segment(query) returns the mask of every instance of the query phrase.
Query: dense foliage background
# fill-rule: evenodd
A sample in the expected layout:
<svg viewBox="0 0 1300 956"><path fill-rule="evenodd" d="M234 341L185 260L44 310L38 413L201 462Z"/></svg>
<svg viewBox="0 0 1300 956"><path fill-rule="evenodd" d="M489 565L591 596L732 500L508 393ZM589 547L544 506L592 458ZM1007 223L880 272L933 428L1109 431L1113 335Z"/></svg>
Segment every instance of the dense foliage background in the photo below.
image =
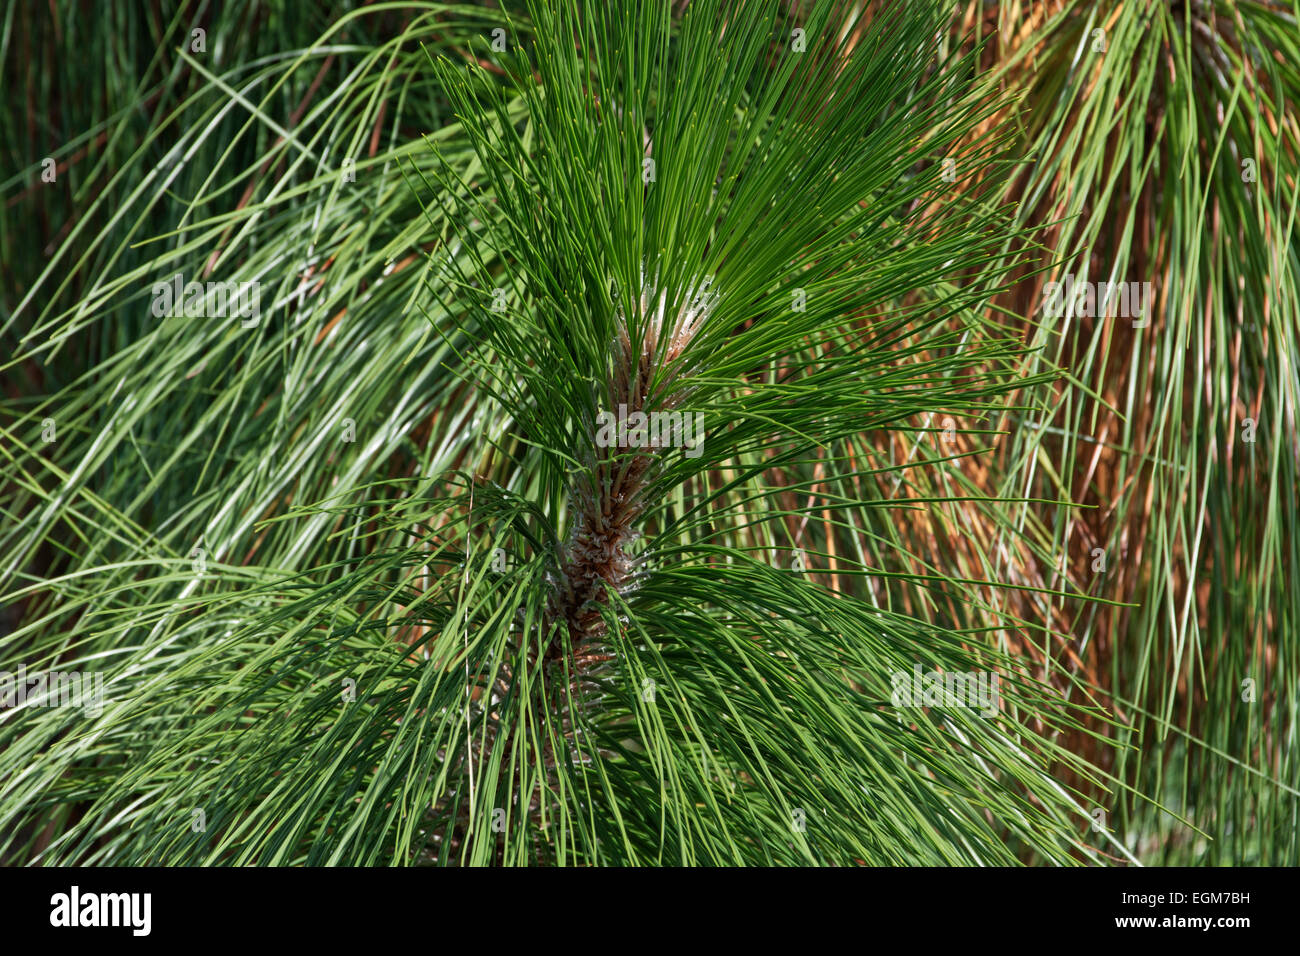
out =
<svg viewBox="0 0 1300 956"><path fill-rule="evenodd" d="M1275 2L681 3L337 5L235 2L7 5L0 24L5 100L0 129L0 671L100 673L102 709L17 705L0 709L0 858L9 863L996 863L1293 864L1297 861L1298 483L1297 111L1300 7ZM600 447L595 416L617 406L704 415L700 455ZM999 675L1000 709L898 706L893 676L914 669ZM155 285L187 280L259 283L258 318L155 315ZM1149 312L1138 317L1042 307L1066 274L1081 282L1150 282Z"/></svg>

